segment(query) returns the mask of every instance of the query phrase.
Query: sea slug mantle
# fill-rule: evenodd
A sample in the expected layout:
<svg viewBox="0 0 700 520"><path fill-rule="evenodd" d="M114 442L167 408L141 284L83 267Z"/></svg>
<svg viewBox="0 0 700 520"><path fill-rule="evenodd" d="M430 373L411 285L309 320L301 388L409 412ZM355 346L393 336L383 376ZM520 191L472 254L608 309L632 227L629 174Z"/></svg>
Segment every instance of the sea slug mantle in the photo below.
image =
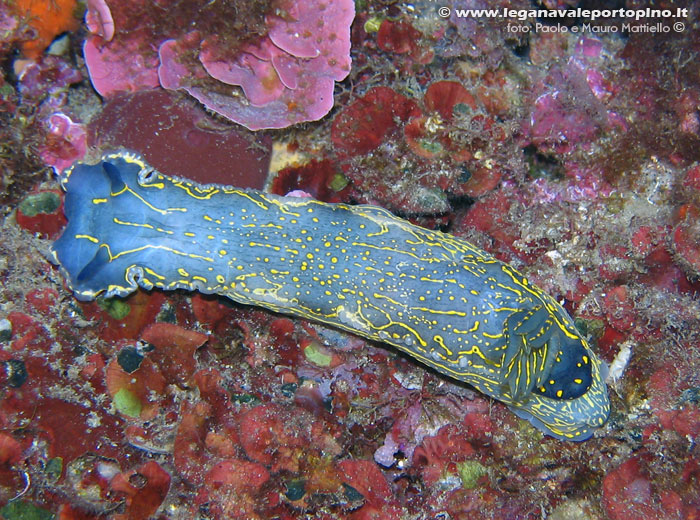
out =
<svg viewBox="0 0 700 520"><path fill-rule="evenodd" d="M256 191L219 186L203 186L156 172L138 156L124 151L105 155L96 165L77 163L64 174L66 229L53 246L53 253L77 298L88 301L103 292L106 296L125 296L138 288L183 289L220 294L242 303L321 322L395 347L445 375L467 383L505 404L550 436L568 440L584 440L607 421L609 406L604 367L563 308L551 297L529 282L518 271L458 237L417 227L376 206L329 204L308 198L280 197Z"/></svg>

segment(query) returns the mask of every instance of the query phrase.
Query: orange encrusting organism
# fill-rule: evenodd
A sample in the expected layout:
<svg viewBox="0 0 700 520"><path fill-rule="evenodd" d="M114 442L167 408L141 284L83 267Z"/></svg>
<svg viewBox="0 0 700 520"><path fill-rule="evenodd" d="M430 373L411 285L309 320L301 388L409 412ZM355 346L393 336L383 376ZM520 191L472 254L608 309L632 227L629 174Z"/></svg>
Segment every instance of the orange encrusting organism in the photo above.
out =
<svg viewBox="0 0 700 520"><path fill-rule="evenodd" d="M77 0L16 0L14 7L15 12L22 22L27 25L31 38L24 41L21 46L22 54L28 58L35 59L49 46L56 36L64 32L77 29L79 25L79 19L76 15L78 11Z"/></svg>

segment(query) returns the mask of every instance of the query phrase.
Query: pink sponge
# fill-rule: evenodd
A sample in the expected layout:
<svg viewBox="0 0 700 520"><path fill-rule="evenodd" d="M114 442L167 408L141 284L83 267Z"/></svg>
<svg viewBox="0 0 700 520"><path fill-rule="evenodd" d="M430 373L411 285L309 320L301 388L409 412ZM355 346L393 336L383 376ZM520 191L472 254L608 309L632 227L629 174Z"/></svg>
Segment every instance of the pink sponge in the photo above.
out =
<svg viewBox="0 0 700 520"><path fill-rule="evenodd" d="M89 0L87 17L92 34L86 42L84 52L93 85L104 97L118 91L150 88L159 84L168 89L183 89L210 109L250 129L283 128L299 122L321 119L333 106L334 82L344 79L350 71L350 26L354 17L354 2L350 0L308 0L304 2L278 2L273 14L268 13L264 18L265 34L254 38L240 38L247 43L236 48L235 38L214 31L208 32L205 23L193 24L194 30L185 26L165 28L161 31L120 31L117 17L112 18L108 4L116 0ZM113 9L123 9L122 5L114 3ZM164 35L159 40L153 33ZM158 49L157 57L152 49Z"/></svg>

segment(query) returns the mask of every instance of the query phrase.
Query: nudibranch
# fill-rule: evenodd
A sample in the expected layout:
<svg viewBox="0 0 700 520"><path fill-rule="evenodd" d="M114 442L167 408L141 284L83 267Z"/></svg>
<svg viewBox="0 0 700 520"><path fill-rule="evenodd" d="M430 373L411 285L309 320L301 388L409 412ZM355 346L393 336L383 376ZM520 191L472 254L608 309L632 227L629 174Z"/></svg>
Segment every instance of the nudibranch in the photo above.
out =
<svg viewBox="0 0 700 520"><path fill-rule="evenodd" d="M372 340L392 345L442 374L465 383L502 402L547 434L565 440L585 440L605 422L610 411L604 367L561 304L532 284L515 269L459 237L415 226L383 209L367 205L328 204L309 198L281 197L257 191L215 185L204 186L158 173L135 154L122 151L105 155L97 164L76 163L64 175L66 229L52 247L53 254L76 297L82 300L127 295L138 288L185 289L226 296L235 301L327 324Z"/></svg>

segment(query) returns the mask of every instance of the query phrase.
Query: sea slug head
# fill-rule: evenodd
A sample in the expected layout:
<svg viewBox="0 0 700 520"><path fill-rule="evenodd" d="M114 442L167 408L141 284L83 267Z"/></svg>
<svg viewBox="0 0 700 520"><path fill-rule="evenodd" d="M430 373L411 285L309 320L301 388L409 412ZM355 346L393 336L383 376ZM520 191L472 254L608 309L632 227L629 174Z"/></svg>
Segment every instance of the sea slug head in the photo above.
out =
<svg viewBox="0 0 700 520"><path fill-rule="evenodd" d="M97 164L77 163L64 172L61 183L66 193L64 208L68 223L62 235L52 246L53 260L60 265L68 283L79 300L91 300L105 290L111 295L125 295L134 290L136 286L133 279L136 273L131 273L131 280L126 279L124 269L113 261L113 246L104 236L114 225L112 221L115 209L112 203L113 197L138 183L139 176L145 164L137 155L125 152L104 155Z"/></svg>
<svg viewBox="0 0 700 520"><path fill-rule="evenodd" d="M553 437L565 440L583 441L591 437L595 430L601 427L607 420L610 409L607 387L605 381L607 374L606 365L592 351L586 340L577 332L567 331L566 337L560 339L561 344L554 364L544 384L537 388L521 402L509 406L515 414L529 421L540 430Z"/></svg>

